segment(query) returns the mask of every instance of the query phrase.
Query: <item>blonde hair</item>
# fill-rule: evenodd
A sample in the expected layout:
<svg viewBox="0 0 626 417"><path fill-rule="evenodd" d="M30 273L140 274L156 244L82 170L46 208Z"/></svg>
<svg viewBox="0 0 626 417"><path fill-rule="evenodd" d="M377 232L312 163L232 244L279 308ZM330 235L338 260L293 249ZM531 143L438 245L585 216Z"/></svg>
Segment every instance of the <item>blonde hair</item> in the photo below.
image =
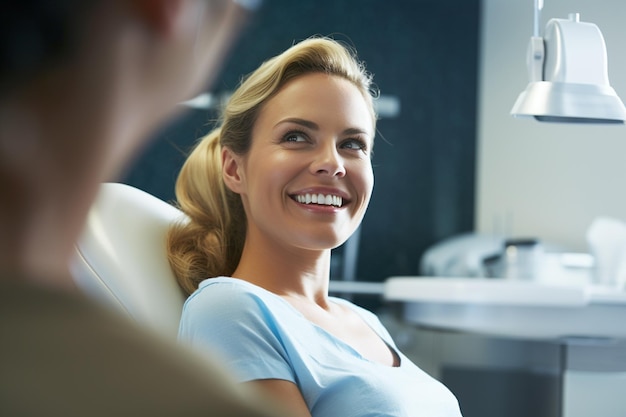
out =
<svg viewBox="0 0 626 417"><path fill-rule="evenodd" d="M190 221L172 226L169 231L167 244L169 261L180 285L187 294L191 294L205 278L220 276L229 276L234 272L242 253L246 231L246 218L240 196L226 187L222 177L221 148L226 146L238 155L245 155L250 147L253 127L260 109L266 101L275 95L286 83L295 78L309 73L324 73L345 78L359 88L369 105L374 125L377 121L372 99L376 94L370 75L357 59L354 51L337 41L323 37L315 37L297 43L281 54L265 62L245 79L231 97L223 111L221 126L202 138L187 159L177 179L175 191L179 207L187 216Z"/></svg>

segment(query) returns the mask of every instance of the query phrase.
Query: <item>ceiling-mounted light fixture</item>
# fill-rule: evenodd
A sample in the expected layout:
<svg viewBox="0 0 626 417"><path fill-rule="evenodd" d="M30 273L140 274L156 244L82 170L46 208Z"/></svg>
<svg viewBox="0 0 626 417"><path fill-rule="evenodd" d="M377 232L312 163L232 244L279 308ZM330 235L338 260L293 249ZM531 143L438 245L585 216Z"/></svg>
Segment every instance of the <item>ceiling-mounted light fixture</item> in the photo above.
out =
<svg viewBox="0 0 626 417"><path fill-rule="evenodd" d="M539 15L543 5L543 0L534 0L534 33L530 40L527 55L529 82L526 88L518 97L511 111L514 117L533 117L537 120L545 122L609 124L623 124L626 119L626 108L609 83L608 75L606 46L601 32L595 24L581 21L578 13L570 14L569 19L550 19L546 26L544 37L539 37Z"/></svg>

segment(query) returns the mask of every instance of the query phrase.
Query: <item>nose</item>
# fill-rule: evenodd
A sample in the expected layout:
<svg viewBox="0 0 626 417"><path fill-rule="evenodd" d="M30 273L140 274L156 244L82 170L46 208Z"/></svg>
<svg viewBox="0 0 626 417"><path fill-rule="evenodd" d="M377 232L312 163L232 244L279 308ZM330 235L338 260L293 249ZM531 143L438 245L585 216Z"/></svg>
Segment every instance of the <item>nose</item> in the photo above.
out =
<svg viewBox="0 0 626 417"><path fill-rule="evenodd" d="M326 145L319 148L315 155L315 158L311 165L311 171L317 175L325 175L333 177L344 177L346 172L343 158L339 153L334 144L330 145Z"/></svg>

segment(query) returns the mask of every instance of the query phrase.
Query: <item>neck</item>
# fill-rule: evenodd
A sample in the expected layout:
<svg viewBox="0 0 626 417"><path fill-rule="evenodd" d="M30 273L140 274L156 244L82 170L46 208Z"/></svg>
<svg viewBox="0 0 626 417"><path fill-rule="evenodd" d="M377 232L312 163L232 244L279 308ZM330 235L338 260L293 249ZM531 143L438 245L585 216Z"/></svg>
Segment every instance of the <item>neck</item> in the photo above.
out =
<svg viewBox="0 0 626 417"><path fill-rule="evenodd" d="M330 249L320 250L311 250L288 248L281 247L272 242L260 242L255 237L248 234L239 264L232 277L243 279L281 296L303 299L304 298L322 306L327 304L330 272Z"/></svg>

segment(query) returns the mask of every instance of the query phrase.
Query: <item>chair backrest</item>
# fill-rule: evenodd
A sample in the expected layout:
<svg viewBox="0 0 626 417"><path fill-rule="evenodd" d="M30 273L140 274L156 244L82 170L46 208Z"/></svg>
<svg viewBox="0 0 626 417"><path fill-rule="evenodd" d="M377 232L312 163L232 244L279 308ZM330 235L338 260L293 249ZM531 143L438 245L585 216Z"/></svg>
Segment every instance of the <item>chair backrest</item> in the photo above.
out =
<svg viewBox="0 0 626 417"><path fill-rule="evenodd" d="M185 220L184 215L173 206L143 191L125 184L105 183L101 188L96 200L89 213L85 228L76 245L76 253L71 265L72 274L78 286L89 295L109 306L129 315L137 321L169 337L176 337L185 296L177 283L167 260L165 239L167 230L172 222Z"/></svg>

